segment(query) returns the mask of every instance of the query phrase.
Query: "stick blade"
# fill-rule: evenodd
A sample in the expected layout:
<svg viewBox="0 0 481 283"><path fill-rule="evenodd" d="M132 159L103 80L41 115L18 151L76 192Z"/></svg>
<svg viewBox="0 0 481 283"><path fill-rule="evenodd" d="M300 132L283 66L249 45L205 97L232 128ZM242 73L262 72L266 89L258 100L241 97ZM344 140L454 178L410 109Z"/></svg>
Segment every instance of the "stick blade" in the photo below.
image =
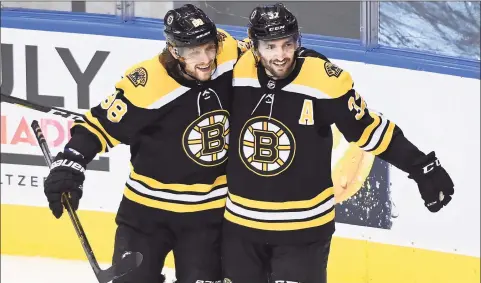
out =
<svg viewBox="0 0 481 283"><path fill-rule="evenodd" d="M97 275L99 283L106 283L110 282L115 279L120 278L139 266L142 262L143 258L142 254L138 252L134 252L126 254L121 261L105 270L101 270Z"/></svg>

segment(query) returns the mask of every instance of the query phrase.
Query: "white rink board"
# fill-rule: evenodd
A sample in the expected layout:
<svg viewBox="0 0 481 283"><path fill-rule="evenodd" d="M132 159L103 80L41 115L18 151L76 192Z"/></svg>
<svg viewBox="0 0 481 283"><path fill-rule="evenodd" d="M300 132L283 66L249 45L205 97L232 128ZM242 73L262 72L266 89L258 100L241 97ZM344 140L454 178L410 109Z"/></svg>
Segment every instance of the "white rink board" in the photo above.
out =
<svg viewBox="0 0 481 283"><path fill-rule="evenodd" d="M454 198L451 204L436 215L428 212L422 204L416 185L402 172L393 167L391 171L392 195L399 214L390 230L375 229L359 226L339 224L336 235L356 239L369 239L377 242L416 247L479 257L480 219L480 185L479 181L480 163L480 120L480 87L479 80L348 61L332 60L353 75L357 91L368 101L368 107L381 112L401 127L408 138L426 153L434 149L442 164L451 175L456 186ZM142 60L150 58L161 51L165 43L161 41L91 35L2 28L2 44L13 44L15 84L12 95L25 98L26 94L25 45L38 46L38 93L64 97L66 109L84 112L77 107L77 85L55 48L68 48L81 70L85 70L96 51L108 51L109 55L90 84L90 105L94 105L112 92L114 84L128 67ZM80 209L116 212L128 171L128 148L120 145L110 153L110 172L88 171L84 197ZM36 176L46 176L47 168L2 164L2 203L36 206L47 206L41 188L22 187L10 179L10 185L6 185L6 174L15 174L22 170ZM45 115L14 106L2 104L2 115L7 116L6 144L2 144L2 152L41 154L37 147L25 143L9 144L22 117L28 117L28 124L33 118L48 119ZM67 140L67 126L63 120L55 117L47 117L63 124L63 138L59 138L53 149L55 153L61 149ZM58 136L53 135L47 139L55 140ZM89 42L80 46L79 42Z"/></svg>

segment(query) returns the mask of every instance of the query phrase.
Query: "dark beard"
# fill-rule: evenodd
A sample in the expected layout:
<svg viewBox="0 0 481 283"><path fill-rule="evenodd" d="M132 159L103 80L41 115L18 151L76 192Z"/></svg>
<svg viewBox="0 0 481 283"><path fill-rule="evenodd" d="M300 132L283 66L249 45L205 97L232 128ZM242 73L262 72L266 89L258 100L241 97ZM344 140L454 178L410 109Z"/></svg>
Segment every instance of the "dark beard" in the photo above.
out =
<svg viewBox="0 0 481 283"><path fill-rule="evenodd" d="M266 62L265 60L261 59L263 65L268 72L276 79L279 79L277 80L283 79L290 75L290 74L294 68L294 62L296 61L291 61L286 64L290 64L290 66L285 68L287 68L287 71L282 74L277 73L271 65L267 63Z"/></svg>

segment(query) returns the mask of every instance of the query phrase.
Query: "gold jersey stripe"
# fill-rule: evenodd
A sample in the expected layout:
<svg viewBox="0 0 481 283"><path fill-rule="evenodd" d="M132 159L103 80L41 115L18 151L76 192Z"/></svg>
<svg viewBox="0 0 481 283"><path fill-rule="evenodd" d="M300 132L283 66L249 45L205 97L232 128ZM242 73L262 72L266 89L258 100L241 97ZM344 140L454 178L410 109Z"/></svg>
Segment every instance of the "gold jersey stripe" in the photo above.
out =
<svg viewBox="0 0 481 283"><path fill-rule="evenodd" d="M333 187L329 187L312 199L299 201L276 202L272 202L253 200L249 199L239 196L233 194L229 191L229 196L232 202L239 204L245 207L257 209L268 210L276 210L299 209L309 209L317 205L330 197L334 195Z"/></svg>
<svg viewBox="0 0 481 283"><path fill-rule="evenodd" d="M334 208L332 211L318 218L309 221L293 222L271 223L251 220L245 219L237 216L233 214L226 210L223 216L229 221L235 223L239 225L247 227L261 230L278 231L288 231L305 229L320 226L334 220L335 214Z"/></svg>
<svg viewBox="0 0 481 283"><path fill-rule="evenodd" d="M392 139L393 134L395 127L395 123L391 122L389 122L389 125L387 130L384 135L380 144L375 150L371 151L372 154L377 155L381 154L382 153L386 150L390 143Z"/></svg>
<svg viewBox="0 0 481 283"><path fill-rule="evenodd" d="M170 190L180 192L198 192L207 193L211 191L214 187L227 184L226 175L219 176L214 182L213 184L193 184L189 185L183 184L168 184L162 183L152 178L138 174L132 169L130 176L134 180L142 182L148 186L153 189L166 190Z"/></svg>
<svg viewBox="0 0 481 283"><path fill-rule="evenodd" d="M199 204L184 204L172 203L156 200L139 195L134 192L127 187L125 187L124 192L124 196L130 200L149 207L180 213L196 212L214 209L219 209L225 206L226 199L224 198L205 203Z"/></svg>
<svg viewBox="0 0 481 283"><path fill-rule="evenodd" d="M109 141L112 145L114 147L119 144L120 144L120 141L119 141L110 135L104 128L97 118L92 115L91 111L89 111L85 113L85 118L91 123L98 127L101 132L107 137Z"/></svg>
<svg viewBox="0 0 481 283"><path fill-rule="evenodd" d="M371 112L369 112L370 116L375 120L365 128L359 140L355 142L357 146L361 147L364 146L373 132L380 123L380 119L379 116Z"/></svg>

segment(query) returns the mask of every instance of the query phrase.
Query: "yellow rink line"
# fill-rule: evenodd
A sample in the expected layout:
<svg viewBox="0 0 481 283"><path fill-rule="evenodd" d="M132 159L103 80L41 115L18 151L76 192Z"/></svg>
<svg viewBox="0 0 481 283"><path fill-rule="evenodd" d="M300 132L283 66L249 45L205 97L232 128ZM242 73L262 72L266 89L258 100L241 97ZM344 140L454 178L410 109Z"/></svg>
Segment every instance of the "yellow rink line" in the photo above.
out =
<svg viewBox="0 0 481 283"><path fill-rule="evenodd" d="M335 237L332 244L331 255L329 261L329 283L480 283L480 262L479 258L392 245ZM2 204L0 213L1 221L1 253L11 255L38 256L68 259L86 259L74 230L66 213L58 220L53 217L48 208ZM114 213L91 211L79 211L78 213L95 254L100 262L110 263L115 231ZM173 258L170 254L166 262L166 267L174 267Z"/></svg>

